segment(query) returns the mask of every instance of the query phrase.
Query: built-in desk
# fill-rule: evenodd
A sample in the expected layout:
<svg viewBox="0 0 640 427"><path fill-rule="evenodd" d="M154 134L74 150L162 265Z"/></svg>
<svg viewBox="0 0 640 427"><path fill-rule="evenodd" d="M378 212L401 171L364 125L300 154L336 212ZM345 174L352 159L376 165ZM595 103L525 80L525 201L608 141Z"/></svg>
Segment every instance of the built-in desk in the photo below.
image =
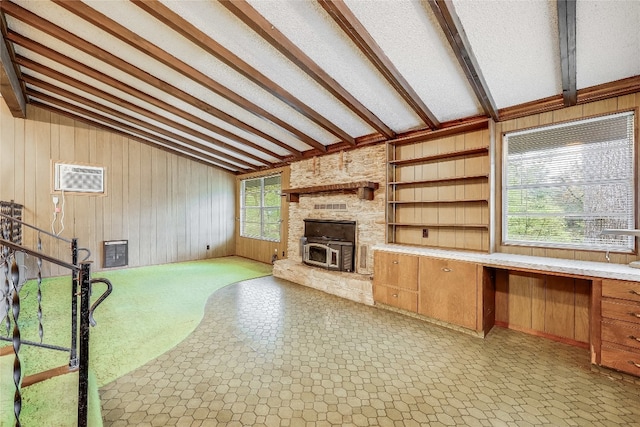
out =
<svg viewBox="0 0 640 427"><path fill-rule="evenodd" d="M405 257L402 261L407 264L412 256L416 258L418 282L416 286L417 313L479 332L487 332L494 324L558 340L590 349L592 363L640 376L640 270L626 265L498 253L488 254L393 245L376 245L374 249L375 272L384 271L387 260L401 255ZM374 297L376 301L394 306L393 295L401 296L409 284L392 282L374 273ZM473 304L469 302L469 295L474 295Z"/></svg>
<svg viewBox="0 0 640 427"><path fill-rule="evenodd" d="M589 278L610 279L634 281L640 282L640 269L632 268L626 265L607 263L551 258L501 253L495 253L491 254L444 250L396 245L375 245L372 250L409 254L477 263L485 266L511 270L539 272L556 275L579 276Z"/></svg>

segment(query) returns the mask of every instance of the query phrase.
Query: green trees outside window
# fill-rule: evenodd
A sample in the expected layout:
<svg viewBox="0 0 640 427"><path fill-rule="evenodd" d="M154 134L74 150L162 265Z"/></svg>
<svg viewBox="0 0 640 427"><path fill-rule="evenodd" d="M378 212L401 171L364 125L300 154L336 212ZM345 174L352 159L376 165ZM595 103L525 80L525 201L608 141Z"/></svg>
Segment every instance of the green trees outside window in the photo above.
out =
<svg viewBox="0 0 640 427"><path fill-rule="evenodd" d="M264 240L279 242L281 233L281 179L280 175L276 175L265 177L248 179L241 181L241 208L240 233L242 237L246 237Z"/></svg>
<svg viewBox="0 0 640 427"><path fill-rule="evenodd" d="M635 192L634 113L621 113L612 115L509 133L504 135L503 202L503 242L507 244L627 252L634 251L634 237L601 235L603 229L635 229Z"/></svg>

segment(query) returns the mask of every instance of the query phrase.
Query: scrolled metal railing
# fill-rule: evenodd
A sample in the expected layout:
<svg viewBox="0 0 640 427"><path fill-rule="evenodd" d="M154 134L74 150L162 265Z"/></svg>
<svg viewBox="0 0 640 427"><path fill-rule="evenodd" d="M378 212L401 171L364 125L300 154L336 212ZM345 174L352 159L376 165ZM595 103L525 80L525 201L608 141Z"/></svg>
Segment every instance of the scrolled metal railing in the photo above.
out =
<svg viewBox="0 0 640 427"><path fill-rule="evenodd" d="M15 426L21 426L20 415L22 408L21 382L22 378L22 363L20 357L20 345L27 345L68 352L70 356L69 371L79 370L78 405L78 426L87 426L88 416L89 325L95 325L93 314L98 305L105 300L113 288L107 279L91 279L91 270L90 251L85 248L78 248L77 239L66 239L45 231L5 214L0 213L2 224L0 231L0 263L3 271L5 300L7 311L5 322L7 337L0 336L0 340L11 341L15 356L14 360L13 377L15 387L14 406ZM72 280L71 311L71 344L68 348L44 342L44 327L42 321L42 265L43 261L56 265L70 271ZM39 343L22 339L19 323L20 311L20 269L15 256L18 252L35 257L37 264L37 310ZM70 263L47 254L42 251L41 235L46 235L71 244L71 259ZM30 249L12 240L12 231L16 223L36 230L37 250ZM108 289L90 306L90 300L92 283L105 283ZM82 261L78 261L78 253L82 251L86 252L86 257ZM80 297L80 310L79 317L77 311L78 297ZM9 338L12 323L13 329L11 338ZM78 344L78 330L80 335Z"/></svg>
<svg viewBox="0 0 640 427"><path fill-rule="evenodd" d="M96 308L112 293L113 287L111 283L108 279L104 278L96 278L91 280L91 288L96 283L102 283L107 285L107 289L105 291L91 306L89 310L89 319L91 326L96 326L97 323L94 318L93 314Z"/></svg>

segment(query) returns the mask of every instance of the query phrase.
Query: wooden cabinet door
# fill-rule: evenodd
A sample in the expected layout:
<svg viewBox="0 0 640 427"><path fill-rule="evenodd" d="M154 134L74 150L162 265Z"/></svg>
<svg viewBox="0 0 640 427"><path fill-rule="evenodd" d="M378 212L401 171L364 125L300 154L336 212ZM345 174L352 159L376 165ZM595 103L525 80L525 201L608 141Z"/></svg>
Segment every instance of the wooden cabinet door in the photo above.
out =
<svg viewBox="0 0 640 427"><path fill-rule="evenodd" d="M374 286L390 286L414 291L418 291L418 256L376 251L374 254Z"/></svg>
<svg viewBox="0 0 640 427"><path fill-rule="evenodd" d="M420 284L419 313L426 316L475 330L477 329L477 265L465 262L421 257L419 266L420 278Z"/></svg>

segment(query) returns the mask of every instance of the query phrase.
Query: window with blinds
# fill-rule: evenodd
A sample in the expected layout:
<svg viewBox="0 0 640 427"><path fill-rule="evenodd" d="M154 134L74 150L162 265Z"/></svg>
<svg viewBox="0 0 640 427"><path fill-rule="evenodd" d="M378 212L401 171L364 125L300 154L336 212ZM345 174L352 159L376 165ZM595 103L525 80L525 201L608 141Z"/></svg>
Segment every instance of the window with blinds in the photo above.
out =
<svg viewBox="0 0 640 427"><path fill-rule="evenodd" d="M281 179L280 175L275 175L271 176L241 180L241 198L240 233L242 237L247 237L278 242L280 241L281 227Z"/></svg>
<svg viewBox="0 0 640 427"><path fill-rule="evenodd" d="M603 229L635 229L635 192L634 113L628 112L504 134L503 185L503 244L624 252L634 252L635 238L630 236L600 235Z"/></svg>

